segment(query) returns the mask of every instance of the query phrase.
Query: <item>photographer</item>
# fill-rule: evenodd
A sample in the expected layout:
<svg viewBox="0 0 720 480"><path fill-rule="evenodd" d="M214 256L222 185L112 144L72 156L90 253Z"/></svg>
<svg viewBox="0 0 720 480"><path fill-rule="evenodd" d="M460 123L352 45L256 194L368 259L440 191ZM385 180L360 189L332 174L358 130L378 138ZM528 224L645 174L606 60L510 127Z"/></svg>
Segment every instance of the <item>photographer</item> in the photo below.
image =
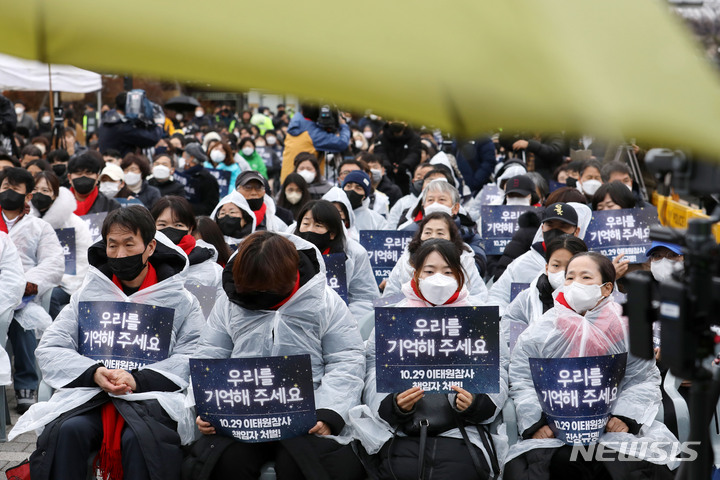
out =
<svg viewBox="0 0 720 480"><path fill-rule="evenodd" d="M387 174L393 182L398 185L405 195L409 193L410 174L420 162L421 152L421 143L419 135L412 130L405 122L393 121L385 125L378 141L375 145L373 152L391 165L392 169Z"/></svg>
<svg viewBox="0 0 720 480"><path fill-rule="evenodd" d="M288 174L293 172L295 167L294 160L300 152L309 152L316 155L317 151L332 152L341 152L347 150L350 139L350 130L342 116L338 120L339 128L338 132L329 131L319 124L320 107L312 105L301 105L301 112L294 115L288 127L283 156L283 163L281 173L281 182ZM320 161L321 172L324 167L324 161Z"/></svg>
<svg viewBox="0 0 720 480"><path fill-rule="evenodd" d="M116 98L116 108L107 112L103 118L102 124L98 130L99 142L99 148L101 152L113 149L118 150L124 156L129 153L134 153L139 148L148 148L153 146L161 139L163 132L162 128L154 124L146 124L140 121L133 121L125 117L125 108L127 97L127 92L121 92Z"/></svg>

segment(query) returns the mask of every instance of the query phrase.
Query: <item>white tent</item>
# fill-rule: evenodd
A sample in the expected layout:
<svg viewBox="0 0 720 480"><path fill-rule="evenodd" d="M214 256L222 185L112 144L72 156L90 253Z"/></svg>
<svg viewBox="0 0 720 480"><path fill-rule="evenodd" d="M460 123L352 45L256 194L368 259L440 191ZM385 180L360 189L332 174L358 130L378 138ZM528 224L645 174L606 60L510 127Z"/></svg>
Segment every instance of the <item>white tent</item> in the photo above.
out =
<svg viewBox="0 0 720 480"><path fill-rule="evenodd" d="M85 93L99 91L102 87L102 80L99 74L67 65L50 65L50 72L47 64L36 61L22 59L0 53L0 90L46 91L50 90L49 76L52 75L52 90L62 92Z"/></svg>

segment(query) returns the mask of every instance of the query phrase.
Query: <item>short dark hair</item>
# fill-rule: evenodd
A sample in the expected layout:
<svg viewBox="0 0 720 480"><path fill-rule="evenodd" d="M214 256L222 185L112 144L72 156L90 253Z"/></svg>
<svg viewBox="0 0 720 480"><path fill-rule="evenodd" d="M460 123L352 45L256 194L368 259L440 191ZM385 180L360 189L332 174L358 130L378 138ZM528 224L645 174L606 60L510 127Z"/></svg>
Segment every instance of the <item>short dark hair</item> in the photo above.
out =
<svg viewBox="0 0 720 480"><path fill-rule="evenodd" d="M447 263L453 272L453 276L455 277L460 289L465 283L465 273L461 261L461 254L454 243L444 239L429 239L420 246L415 253L411 255L410 262L415 271L414 278L417 283L421 269L427 257L433 252L439 253Z"/></svg>
<svg viewBox="0 0 720 480"><path fill-rule="evenodd" d="M129 153L123 158L120 166L124 171L132 165L136 165L140 170L143 181L151 172L150 166L146 157Z"/></svg>
<svg viewBox="0 0 720 480"><path fill-rule="evenodd" d="M544 202L545 207L549 206L555 203L566 203L573 202L585 204L587 203L585 196L580 191L575 188L566 186L557 189L547 196Z"/></svg>
<svg viewBox="0 0 720 480"><path fill-rule="evenodd" d="M247 143L251 143L255 148L255 141L250 137L242 137L238 142L238 148L241 149Z"/></svg>
<svg viewBox="0 0 720 480"><path fill-rule="evenodd" d="M605 197L609 194L613 202L623 208L634 208L636 205L636 200L632 192L627 187L625 184L619 181L613 181L615 182L605 183L600 186L593 196L592 201L592 210L595 211L599 203L604 201Z"/></svg>
<svg viewBox="0 0 720 480"><path fill-rule="evenodd" d="M80 155L73 157L68 164L67 170L69 174L75 173L86 170L98 174L101 172L105 165L104 161L99 153L94 151L88 151Z"/></svg>
<svg viewBox="0 0 720 480"><path fill-rule="evenodd" d="M121 92L116 96L115 101L115 106L117 110L121 110L124 111L125 109L126 102L127 98L127 92Z"/></svg>
<svg viewBox="0 0 720 480"><path fill-rule="evenodd" d="M166 157L170 160L170 162L173 169L176 165L175 161L172 154L166 153L158 153L153 156L153 165L159 158Z"/></svg>
<svg viewBox="0 0 720 480"><path fill-rule="evenodd" d="M154 238L156 232L155 221L149 211L143 206L133 205L128 207L120 208L110 211L107 215L103 223L101 232L103 241L107 243L107 236L112 226L118 225L134 233L139 233L146 247Z"/></svg>
<svg viewBox="0 0 720 480"><path fill-rule="evenodd" d="M224 267L230 258L231 252L217 223L207 216L201 216L196 218L197 227L196 231L204 242L212 245L216 250L218 254L217 263Z"/></svg>
<svg viewBox="0 0 720 480"><path fill-rule="evenodd" d="M583 252L587 252L588 248L583 240L573 235L565 234L552 240L546 247L545 259L548 263L551 257L556 251L564 249L568 251L573 255Z"/></svg>
<svg viewBox="0 0 720 480"><path fill-rule="evenodd" d="M40 149L34 145L30 144L22 148L22 149L20 153L21 157L28 156L42 157L42 153Z"/></svg>
<svg viewBox="0 0 720 480"><path fill-rule="evenodd" d="M48 184L53 191L56 198L59 194L60 183L58 177L52 171L48 171L44 170L35 174L34 177L35 186L41 179L45 179Z"/></svg>
<svg viewBox="0 0 720 480"><path fill-rule="evenodd" d="M318 161L316 156L309 152L300 152L295 158L293 162L294 168L296 170L300 163L307 161L311 162L315 170L316 174L316 180L320 175L320 169Z"/></svg>
<svg viewBox="0 0 720 480"><path fill-rule="evenodd" d="M597 265L601 274L601 279L604 284L609 282L614 284L616 277L616 271L611 260L597 252L580 252L573 256L568 263L568 268L572 261L580 257L586 256L591 258Z"/></svg>
<svg viewBox="0 0 720 480"><path fill-rule="evenodd" d="M356 159L365 162L369 166L370 163L378 163L385 166L384 162L380 156L364 151L362 151L357 154Z"/></svg>
<svg viewBox="0 0 720 480"><path fill-rule="evenodd" d="M49 163L45 160L41 158L39 159L33 160L27 163L28 164L24 167L27 171L28 168L32 166L36 166L42 170L47 171L51 170L51 167Z"/></svg>
<svg viewBox="0 0 720 480"><path fill-rule="evenodd" d="M234 260L232 271L235 288L238 293L271 292L282 294L287 292L289 287L296 279L299 263L299 255L293 243L285 237L269 231L260 231L247 236L240 245Z"/></svg>
<svg viewBox="0 0 720 480"><path fill-rule="evenodd" d="M11 155L6 153L0 153L0 160L8 161L12 163L14 167L21 167L21 164L18 159Z"/></svg>
<svg viewBox="0 0 720 480"><path fill-rule="evenodd" d="M58 163L63 162L69 162L70 157L68 153L65 149L56 149L49 152L47 158L48 162L51 164L58 162Z"/></svg>
<svg viewBox="0 0 720 480"><path fill-rule="evenodd" d="M562 164L554 170L552 179L557 182L559 177L559 173L566 172L570 171L569 164Z"/></svg>
<svg viewBox="0 0 720 480"><path fill-rule="evenodd" d="M338 168L339 173L345 165L355 165L359 167L361 171L368 173L370 169L368 165L365 161L358 159L348 159L341 162Z"/></svg>
<svg viewBox="0 0 720 480"><path fill-rule="evenodd" d="M297 218L297 225L294 233L297 235L300 231L300 225L304 216L309 211L315 221L325 225L329 233L335 234L335 238L328 244L332 251L342 251L344 248L344 242L345 238L343 224L341 217L337 209L331 202L324 200L315 200L307 203L299 212Z"/></svg>
<svg viewBox="0 0 720 480"><path fill-rule="evenodd" d="M192 207L185 197L171 195L169 196L164 196L157 200L150 212L155 220L167 209L170 209L172 217L176 220L181 222L189 227L190 229L195 230L197 226L196 220L193 211Z"/></svg>
<svg viewBox="0 0 720 480"><path fill-rule="evenodd" d="M121 159L122 157L121 153L118 150L114 149L109 149L104 152L103 151L103 156L109 156L115 158Z"/></svg>
<svg viewBox="0 0 720 480"><path fill-rule="evenodd" d="M628 174L631 178L634 178L631 170L627 164L619 161L613 161L607 163L602 166L601 173L602 178L604 182L608 182L610 177L614 173L619 173Z"/></svg>
<svg viewBox="0 0 720 480"><path fill-rule="evenodd" d="M0 185L6 178L9 184L13 186L26 185L26 194L31 193L35 185L33 177L28 171L23 168L13 167L9 168L5 168L0 174Z"/></svg>
<svg viewBox="0 0 720 480"><path fill-rule="evenodd" d="M320 107L316 105L303 103L300 106L303 116L315 122L319 117Z"/></svg>
<svg viewBox="0 0 720 480"><path fill-rule="evenodd" d="M586 169L591 168L596 168L600 173L602 170L602 166L599 161L595 160L590 160L583 162L578 172L581 178Z"/></svg>
<svg viewBox="0 0 720 480"><path fill-rule="evenodd" d="M435 164L437 165L433 165L433 169L425 174L423 178L423 181L434 175L441 174L445 177L450 185L455 186L455 181L452 174L451 170L447 166L439 164Z"/></svg>
<svg viewBox="0 0 720 480"><path fill-rule="evenodd" d="M429 168L427 167L433 168L434 166L427 161L419 164L413 169L413 175L420 169L425 168Z"/></svg>
<svg viewBox="0 0 720 480"><path fill-rule="evenodd" d="M461 234L456 224L450 215L443 212L433 212L422 219L417 230L408 246L408 252L412 254L424 243L421 238L423 230L428 222L434 220L440 220L445 222L448 228L450 235L450 240L460 252L469 251L469 249L464 242Z"/></svg>

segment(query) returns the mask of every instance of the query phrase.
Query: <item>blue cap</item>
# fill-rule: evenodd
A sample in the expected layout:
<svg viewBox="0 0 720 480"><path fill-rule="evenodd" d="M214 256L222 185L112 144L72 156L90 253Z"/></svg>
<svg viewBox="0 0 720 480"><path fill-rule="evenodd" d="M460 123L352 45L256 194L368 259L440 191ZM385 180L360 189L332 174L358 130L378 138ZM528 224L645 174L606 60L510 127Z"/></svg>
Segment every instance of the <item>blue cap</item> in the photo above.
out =
<svg viewBox="0 0 720 480"><path fill-rule="evenodd" d="M646 256L649 258L653 251L660 247L664 247L670 250L674 253L678 255L683 255L682 247L676 244L656 241L653 241L650 247L646 252Z"/></svg>
<svg viewBox="0 0 720 480"><path fill-rule="evenodd" d="M364 189L366 197L369 197L371 193L371 184L369 176L361 170L354 170L346 175L342 185L343 189L348 183L355 183L360 185Z"/></svg>

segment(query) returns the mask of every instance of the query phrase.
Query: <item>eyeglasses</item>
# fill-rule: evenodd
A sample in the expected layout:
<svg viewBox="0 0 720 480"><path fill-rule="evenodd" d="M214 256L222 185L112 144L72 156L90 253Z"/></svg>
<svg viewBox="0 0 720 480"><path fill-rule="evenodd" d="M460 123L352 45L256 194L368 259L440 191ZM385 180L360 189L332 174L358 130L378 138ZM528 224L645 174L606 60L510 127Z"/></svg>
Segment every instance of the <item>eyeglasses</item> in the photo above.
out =
<svg viewBox="0 0 720 480"><path fill-rule="evenodd" d="M239 188L244 191L251 192L263 192L266 188L262 185L257 185L247 184L245 185L241 185Z"/></svg>

